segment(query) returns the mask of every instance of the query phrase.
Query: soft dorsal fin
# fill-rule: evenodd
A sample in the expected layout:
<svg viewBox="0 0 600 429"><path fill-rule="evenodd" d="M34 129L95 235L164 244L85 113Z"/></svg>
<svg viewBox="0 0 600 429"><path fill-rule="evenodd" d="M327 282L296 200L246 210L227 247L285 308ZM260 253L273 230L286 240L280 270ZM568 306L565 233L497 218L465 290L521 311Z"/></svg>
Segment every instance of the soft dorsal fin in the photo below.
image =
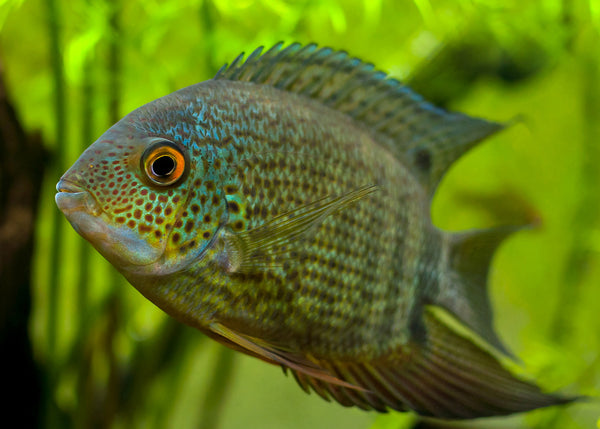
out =
<svg viewBox="0 0 600 429"><path fill-rule="evenodd" d="M243 62L243 54L239 56L228 66L223 66L214 79L245 81L266 85L312 98L331 108L346 114L365 125L370 131L378 136L377 140L414 171L425 188L432 194L444 174L453 162L481 140L503 128L502 124L472 117L458 113L450 113L427 102L419 95L397 80L390 78L383 72L375 70L373 65L351 57L344 51L335 51L330 48L318 48L314 43L305 46L295 43L283 48L283 43L278 43L262 55L262 46L256 50Z"/></svg>

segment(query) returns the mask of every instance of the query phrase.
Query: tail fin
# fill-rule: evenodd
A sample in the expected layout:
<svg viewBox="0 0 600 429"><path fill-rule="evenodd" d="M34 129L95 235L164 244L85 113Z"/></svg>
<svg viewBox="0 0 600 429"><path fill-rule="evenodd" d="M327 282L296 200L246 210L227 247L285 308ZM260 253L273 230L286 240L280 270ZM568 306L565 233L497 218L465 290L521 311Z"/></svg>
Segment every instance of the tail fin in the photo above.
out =
<svg viewBox="0 0 600 429"><path fill-rule="evenodd" d="M440 291L438 303L452 313L476 333L493 346L507 355L512 355L499 339L493 328L492 312L487 290L487 280L489 268L495 251L505 238L513 233L526 227L505 226L489 229L472 231L451 235L449 239L448 264L452 274L451 279L453 292L458 288L459 294Z"/></svg>

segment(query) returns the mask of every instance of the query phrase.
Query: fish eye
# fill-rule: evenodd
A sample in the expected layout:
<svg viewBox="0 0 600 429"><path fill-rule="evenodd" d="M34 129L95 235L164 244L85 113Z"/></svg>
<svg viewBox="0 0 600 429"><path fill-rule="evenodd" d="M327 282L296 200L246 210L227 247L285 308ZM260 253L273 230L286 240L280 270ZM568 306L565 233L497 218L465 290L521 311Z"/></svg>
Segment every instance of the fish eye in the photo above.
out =
<svg viewBox="0 0 600 429"><path fill-rule="evenodd" d="M164 140L156 143L146 149L141 159L142 167L146 175L151 182L158 185L165 186L171 185L177 182L184 174L186 167L186 161L184 156L178 146L171 142Z"/></svg>

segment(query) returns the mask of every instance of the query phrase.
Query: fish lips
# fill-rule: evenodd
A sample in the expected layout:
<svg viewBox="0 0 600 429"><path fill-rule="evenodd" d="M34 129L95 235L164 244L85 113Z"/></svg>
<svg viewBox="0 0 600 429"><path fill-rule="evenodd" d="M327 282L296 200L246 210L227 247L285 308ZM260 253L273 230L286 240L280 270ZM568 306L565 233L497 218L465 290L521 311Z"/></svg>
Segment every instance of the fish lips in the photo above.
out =
<svg viewBox="0 0 600 429"><path fill-rule="evenodd" d="M113 225L109 216L105 214L92 194L85 189L63 177L56 186L57 192L55 198L56 204L76 231L87 240L108 260L116 266L127 271L136 271L157 261L162 255L164 251L163 247L158 248L151 245L132 230L126 227Z"/></svg>
<svg viewBox="0 0 600 429"><path fill-rule="evenodd" d="M97 202L89 192L75 184L74 184L63 179L61 179L56 186L57 193L55 199L57 206L68 217L83 211L97 216L102 212Z"/></svg>

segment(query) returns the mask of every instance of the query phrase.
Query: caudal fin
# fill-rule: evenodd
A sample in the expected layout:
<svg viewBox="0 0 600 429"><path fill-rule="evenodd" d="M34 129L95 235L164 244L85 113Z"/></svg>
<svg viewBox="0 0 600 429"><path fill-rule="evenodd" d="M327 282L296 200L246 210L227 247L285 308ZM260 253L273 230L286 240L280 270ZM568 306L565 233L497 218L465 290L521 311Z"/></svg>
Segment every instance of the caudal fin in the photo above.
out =
<svg viewBox="0 0 600 429"><path fill-rule="evenodd" d="M494 253L500 244L511 234L524 228L524 226L505 226L482 230L477 230L449 235L448 263L450 284L446 286L446 290L440 290L436 302L448 310L491 345L511 357L511 354L498 337L493 328L493 316L487 289L487 277Z"/></svg>

